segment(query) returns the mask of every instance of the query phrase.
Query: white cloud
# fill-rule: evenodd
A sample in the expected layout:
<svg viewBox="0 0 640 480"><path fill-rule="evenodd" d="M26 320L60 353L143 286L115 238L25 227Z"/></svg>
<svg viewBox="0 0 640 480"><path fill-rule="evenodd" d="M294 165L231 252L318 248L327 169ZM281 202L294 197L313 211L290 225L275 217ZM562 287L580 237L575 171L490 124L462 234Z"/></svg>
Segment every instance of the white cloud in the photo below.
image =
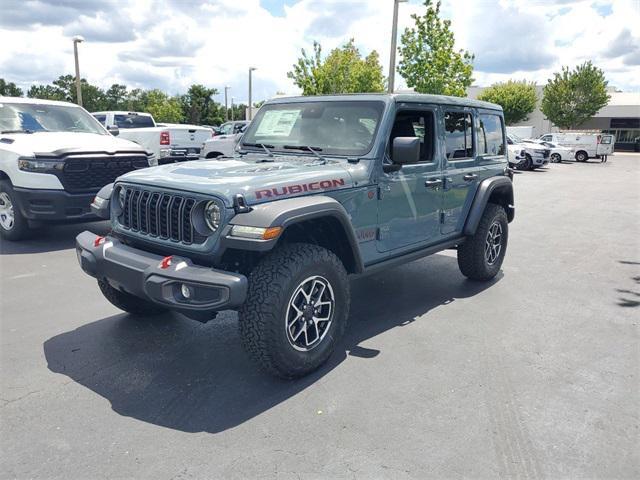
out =
<svg viewBox="0 0 640 480"><path fill-rule="evenodd" d="M310 50L313 40L319 40L326 52L353 37L364 55L376 49L387 72L392 1L388 0L287 0L282 11L273 16L258 0L210 0L205 2L177 0L139 0L128 2L84 2L61 1L29 0L21 3L20 11L4 17L0 24L0 75L25 87L32 83L53 81L60 74L73 73L72 36L77 33L84 34L86 42L80 45L81 73L91 82L106 87L116 82L138 87L164 89L172 93L184 92L191 83L200 83L223 90L224 85L232 85L231 95L238 101L247 101L247 68L254 65L254 98L272 97L277 90L296 94L296 89L286 75L303 47ZM587 0L573 1L488 0L480 2L445 0L442 14L452 20L458 46L476 54L475 83L483 85L512 78L525 78L543 83L563 65L573 66L589 59L604 70L610 83L628 90L640 90L637 50L631 50L611 57L611 47L624 31L635 32L640 19L637 0L617 0L613 2ZM400 30L411 24L410 14L421 11L421 1L400 4ZM402 87L404 82L398 77L395 85Z"/></svg>

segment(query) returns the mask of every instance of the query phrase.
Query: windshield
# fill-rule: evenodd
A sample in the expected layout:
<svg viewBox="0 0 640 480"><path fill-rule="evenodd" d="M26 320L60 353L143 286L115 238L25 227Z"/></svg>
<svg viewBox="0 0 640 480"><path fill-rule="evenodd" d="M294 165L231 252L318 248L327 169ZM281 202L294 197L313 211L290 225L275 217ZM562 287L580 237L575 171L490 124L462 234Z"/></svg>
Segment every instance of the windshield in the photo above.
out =
<svg viewBox="0 0 640 480"><path fill-rule="evenodd" d="M155 127L155 125L152 117L148 115L141 115L131 113L127 114L114 114L114 122L119 129L136 128Z"/></svg>
<svg viewBox="0 0 640 480"><path fill-rule="evenodd" d="M513 142L516 143L522 143L523 141L523 139L518 136L514 134L508 134L508 135Z"/></svg>
<svg viewBox="0 0 640 480"><path fill-rule="evenodd" d="M363 156L371 150L384 106L384 102L368 101L323 101L265 105L260 110L245 132L242 141L243 146L255 146L261 143L273 150L290 151L294 150L307 151L311 148L323 154Z"/></svg>
<svg viewBox="0 0 640 480"><path fill-rule="evenodd" d="M79 132L109 135L92 116L80 108L71 106L17 103L0 103L0 132Z"/></svg>

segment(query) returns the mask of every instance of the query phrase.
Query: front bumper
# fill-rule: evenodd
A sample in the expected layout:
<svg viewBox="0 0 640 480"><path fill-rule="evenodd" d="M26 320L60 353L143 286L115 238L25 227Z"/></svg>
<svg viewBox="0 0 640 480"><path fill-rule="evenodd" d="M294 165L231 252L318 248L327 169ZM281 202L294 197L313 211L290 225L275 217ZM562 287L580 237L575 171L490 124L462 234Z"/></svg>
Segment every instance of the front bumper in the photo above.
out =
<svg viewBox="0 0 640 480"><path fill-rule="evenodd" d="M13 189L19 209L22 215L29 220L42 221L82 221L99 220L91 211L90 205L95 196L95 193L72 194L62 190L40 189L30 189L15 187Z"/></svg>
<svg viewBox="0 0 640 480"><path fill-rule="evenodd" d="M193 318L200 319L221 310L237 308L243 304L247 296L248 280L244 275L222 271L194 264L187 258L172 256L170 265L163 268L162 264L164 257L131 247L112 237L106 237L103 243L96 246L95 242L98 237L90 232L86 231L76 236L76 247L78 260L84 272L98 279L105 279L114 287L136 296L163 306ZM187 286L191 293L190 298L185 298L180 291L183 285Z"/></svg>
<svg viewBox="0 0 640 480"><path fill-rule="evenodd" d="M160 154L160 158L158 158L158 164L161 165L181 162L194 160L198 160L200 158L201 148L192 147L190 148L179 148L165 149L161 150Z"/></svg>

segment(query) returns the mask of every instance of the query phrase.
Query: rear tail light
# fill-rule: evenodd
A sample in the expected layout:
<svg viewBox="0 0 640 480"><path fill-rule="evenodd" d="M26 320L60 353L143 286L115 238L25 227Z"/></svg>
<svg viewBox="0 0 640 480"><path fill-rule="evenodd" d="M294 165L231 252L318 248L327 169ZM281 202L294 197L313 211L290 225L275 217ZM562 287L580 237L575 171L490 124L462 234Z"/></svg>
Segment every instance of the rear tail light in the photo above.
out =
<svg viewBox="0 0 640 480"><path fill-rule="evenodd" d="M162 131L160 134L160 145L170 145L170 135L169 131Z"/></svg>

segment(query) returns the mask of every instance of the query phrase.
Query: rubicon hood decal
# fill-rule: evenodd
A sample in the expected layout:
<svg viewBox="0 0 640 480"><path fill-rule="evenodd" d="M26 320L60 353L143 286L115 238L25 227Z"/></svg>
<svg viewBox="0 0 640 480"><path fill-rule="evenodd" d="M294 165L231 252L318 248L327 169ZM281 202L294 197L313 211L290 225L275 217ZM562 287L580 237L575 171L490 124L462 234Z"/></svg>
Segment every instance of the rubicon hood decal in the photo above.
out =
<svg viewBox="0 0 640 480"><path fill-rule="evenodd" d="M265 198L273 198L282 196L293 195L308 192L318 191L338 188L345 185L345 180L341 178L339 179L334 179L317 181L309 183L288 185L269 189L256 190L255 195L258 200Z"/></svg>

